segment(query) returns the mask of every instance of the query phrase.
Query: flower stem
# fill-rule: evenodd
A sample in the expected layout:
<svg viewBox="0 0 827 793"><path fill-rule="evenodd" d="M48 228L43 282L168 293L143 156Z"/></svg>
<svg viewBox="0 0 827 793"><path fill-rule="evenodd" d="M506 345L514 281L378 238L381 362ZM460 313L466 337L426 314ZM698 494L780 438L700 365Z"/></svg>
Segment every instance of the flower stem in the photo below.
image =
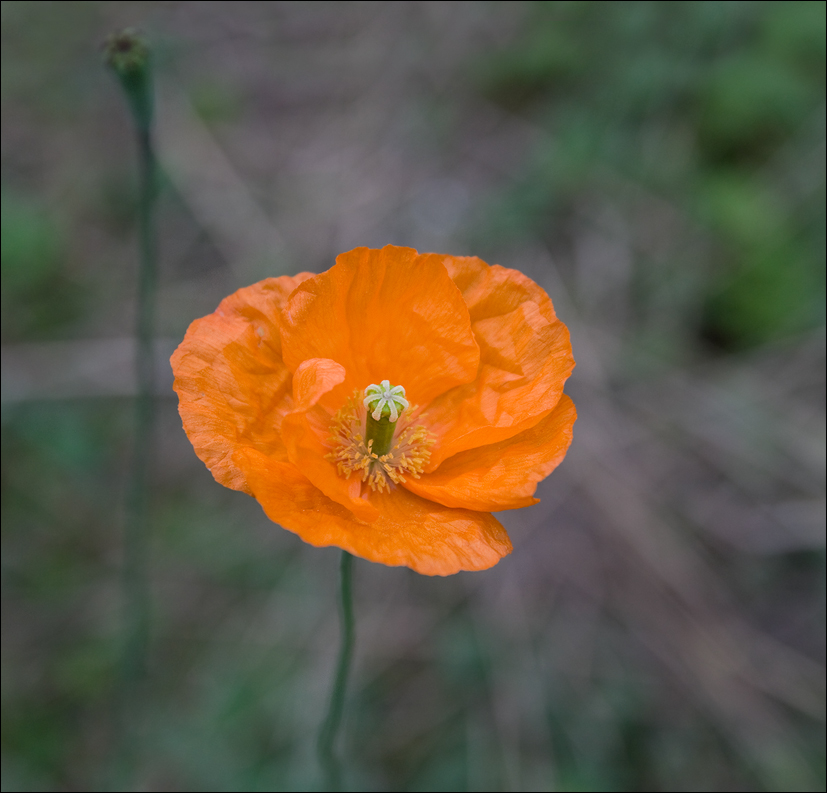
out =
<svg viewBox="0 0 827 793"><path fill-rule="evenodd" d="M141 193L139 214L141 259L140 268L136 335L137 339L136 368L138 390L135 406L135 436L132 465L132 475L129 489L124 557L124 581L130 627L127 655L127 677L137 680L145 675L149 633L149 595L147 563L149 488L154 448L155 405L154 400L155 385L153 340L157 267L153 218L155 167L155 159L149 129L138 132L141 169Z"/></svg>
<svg viewBox="0 0 827 793"><path fill-rule="evenodd" d="M333 791L343 790L341 764L335 752L335 744L343 714L347 680L352 658L355 638L355 628L352 592L352 568L353 556L343 550L340 565L340 605L341 642L333 686L327 715L319 733L317 746L319 761L325 775L326 790Z"/></svg>
<svg viewBox="0 0 827 793"><path fill-rule="evenodd" d="M157 191L157 166L152 137L153 95L148 45L134 31L126 30L110 37L105 50L106 61L118 78L130 108L137 139L140 177L138 209L139 249L140 253L136 329L136 364L137 396L135 402L135 434L126 507L122 577L125 624L125 639L122 658L121 731L128 731L134 724L139 700L138 690L146 675L150 625L150 599L148 573L148 527L150 480L154 457L155 383L153 342L157 277L157 255L154 208ZM120 737L128 746L132 743L125 734Z"/></svg>

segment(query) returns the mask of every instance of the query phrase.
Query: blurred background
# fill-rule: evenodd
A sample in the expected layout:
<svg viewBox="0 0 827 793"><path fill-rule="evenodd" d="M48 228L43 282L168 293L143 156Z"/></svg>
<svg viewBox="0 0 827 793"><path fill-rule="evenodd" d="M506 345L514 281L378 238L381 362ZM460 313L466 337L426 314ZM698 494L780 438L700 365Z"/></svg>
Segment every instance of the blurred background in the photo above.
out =
<svg viewBox="0 0 827 793"><path fill-rule="evenodd" d="M484 259L523 271L545 288L571 332L577 366L567 388L580 413L569 457L537 490L542 504L499 516L512 535L515 552L490 571L437 579L355 560L357 647L342 743L350 789L427 791L824 790L825 774L825 4L820 2L2 2L2 790L110 790L124 622L120 578L125 499L133 434L133 334L137 277L135 144L124 100L101 58L101 44L113 30L138 25L155 45L162 191L159 202L161 273L157 343L160 438L152 485L150 670L133 734L130 790L293 790L319 787L314 738L326 706L337 646L337 549L314 549L268 521L254 499L215 484L182 432L167 359L192 320L211 312L226 294L267 276L328 269L342 250L390 243Z"/></svg>

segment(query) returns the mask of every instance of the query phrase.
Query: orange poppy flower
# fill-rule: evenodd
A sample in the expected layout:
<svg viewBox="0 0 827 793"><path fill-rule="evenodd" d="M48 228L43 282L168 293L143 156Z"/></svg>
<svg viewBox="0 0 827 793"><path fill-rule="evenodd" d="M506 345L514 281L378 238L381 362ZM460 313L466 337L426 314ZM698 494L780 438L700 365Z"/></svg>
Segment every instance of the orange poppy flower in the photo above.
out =
<svg viewBox="0 0 827 793"><path fill-rule="evenodd" d="M270 519L316 546L334 545L369 560L435 575L490 568L511 551L510 537L490 512L532 505L537 484L561 462L570 444L577 411L562 389L574 365L567 327L556 317L551 300L539 286L519 272L483 262L480 258L418 253L410 248L387 246L380 250L360 248L341 254L328 272L266 279L224 298L215 313L194 321L171 360L184 428L197 453L221 484L254 495Z"/></svg>

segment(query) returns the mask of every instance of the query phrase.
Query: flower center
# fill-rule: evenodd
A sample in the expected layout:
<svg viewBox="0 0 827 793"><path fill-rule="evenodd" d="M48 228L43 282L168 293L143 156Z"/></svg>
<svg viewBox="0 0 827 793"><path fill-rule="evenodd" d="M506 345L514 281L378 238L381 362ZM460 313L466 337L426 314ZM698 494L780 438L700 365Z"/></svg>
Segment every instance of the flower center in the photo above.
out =
<svg viewBox="0 0 827 793"><path fill-rule="evenodd" d="M394 484L405 482L407 474L417 478L429 460L433 438L423 425L414 423L411 417L417 408L408 403L403 386L393 386L385 379L380 385L370 384L361 395L357 390L334 417L329 440L334 450L325 457L336 463L338 472L346 478L355 473L374 490L390 489L389 479Z"/></svg>

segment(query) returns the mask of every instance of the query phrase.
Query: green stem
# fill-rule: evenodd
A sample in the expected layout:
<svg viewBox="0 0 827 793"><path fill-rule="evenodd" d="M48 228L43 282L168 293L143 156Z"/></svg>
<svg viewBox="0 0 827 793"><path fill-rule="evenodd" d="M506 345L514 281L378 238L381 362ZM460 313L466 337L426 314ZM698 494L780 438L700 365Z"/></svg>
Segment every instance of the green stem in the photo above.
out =
<svg viewBox="0 0 827 793"><path fill-rule="evenodd" d="M148 570L148 532L151 474L154 460L155 390L155 373L153 345L157 280L157 252L154 210L157 191L157 166L152 137L153 97L149 50L143 39L130 29L111 36L105 50L106 61L118 78L130 108L137 141L140 178L138 207L139 263L136 329L136 364L135 435L126 507L122 580L126 637L123 649L121 707L122 739L129 755L133 755L131 739L127 734L134 725L140 700L138 688L146 676L150 626L150 600Z"/></svg>
<svg viewBox="0 0 827 793"><path fill-rule="evenodd" d="M139 208L139 231L140 261L136 332L136 366L137 396L135 402L135 435L128 501L124 556L124 588L127 607L128 635L125 662L126 679L137 681L145 675L149 632L148 537L150 479L154 455L155 393L154 336L155 298L157 279L157 260L154 216L156 165L150 130L138 128L138 141L141 178Z"/></svg>
<svg viewBox="0 0 827 793"><path fill-rule="evenodd" d="M333 686L327 716L320 730L317 745L319 760L325 775L326 790L333 791L343 790L341 765L335 751L335 744L343 714L347 680L352 659L355 637L355 629L352 593L352 555L343 550L340 566L341 587L340 592L341 643Z"/></svg>

